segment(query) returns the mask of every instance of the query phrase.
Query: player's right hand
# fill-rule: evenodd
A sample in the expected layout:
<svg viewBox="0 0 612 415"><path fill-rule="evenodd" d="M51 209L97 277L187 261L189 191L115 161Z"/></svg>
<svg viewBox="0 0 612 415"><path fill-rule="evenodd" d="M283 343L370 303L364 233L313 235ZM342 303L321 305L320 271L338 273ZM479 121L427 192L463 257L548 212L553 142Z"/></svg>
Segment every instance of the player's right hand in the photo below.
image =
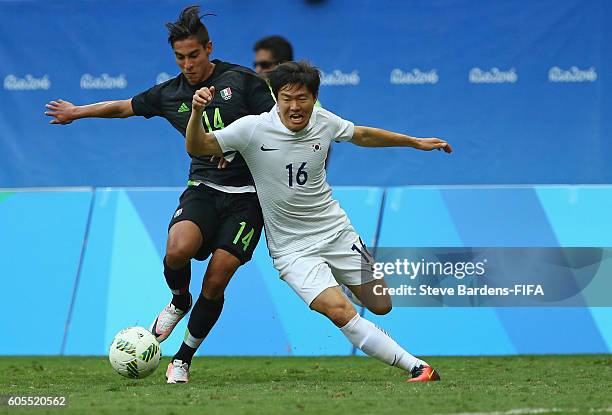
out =
<svg viewBox="0 0 612 415"><path fill-rule="evenodd" d="M70 102L59 99L50 102L46 104L46 108L50 110L45 112L44 114L54 118L49 122L52 124L62 124L64 125L69 124L77 118L73 117L75 105Z"/></svg>
<svg viewBox="0 0 612 415"><path fill-rule="evenodd" d="M193 97L192 104L192 110L201 111L209 104L213 100L215 92L215 87L213 86L209 88L205 87L201 88L196 91Z"/></svg>

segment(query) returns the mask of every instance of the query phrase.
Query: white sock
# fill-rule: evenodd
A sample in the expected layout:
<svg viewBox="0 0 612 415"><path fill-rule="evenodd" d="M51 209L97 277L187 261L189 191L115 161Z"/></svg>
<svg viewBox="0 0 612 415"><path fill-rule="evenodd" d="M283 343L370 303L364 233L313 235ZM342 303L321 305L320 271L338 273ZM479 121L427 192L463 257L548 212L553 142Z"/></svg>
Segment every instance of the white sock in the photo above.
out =
<svg viewBox="0 0 612 415"><path fill-rule="evenodd" d="M398 344L385 332L369 321L356 314L347 324L340 329L353 345L361 350L368 355L390 365L409 371L416 366L426 363L412 355L405 350Z"/></svg>

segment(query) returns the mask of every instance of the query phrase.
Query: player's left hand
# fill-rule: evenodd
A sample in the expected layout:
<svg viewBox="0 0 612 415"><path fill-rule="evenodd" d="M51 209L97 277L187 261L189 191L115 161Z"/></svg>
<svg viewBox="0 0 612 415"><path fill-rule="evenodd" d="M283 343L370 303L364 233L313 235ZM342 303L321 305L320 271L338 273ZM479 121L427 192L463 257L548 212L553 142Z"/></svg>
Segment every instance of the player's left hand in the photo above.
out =
<svg viewBox="0 0 612 415"><path fill-rule="evenodd" d="M452 153L452 148L449 143L443 140L436 138L423 138L419 140L419 150L430 151L435 149L439 150L443 150L447 153Z"/></svg>

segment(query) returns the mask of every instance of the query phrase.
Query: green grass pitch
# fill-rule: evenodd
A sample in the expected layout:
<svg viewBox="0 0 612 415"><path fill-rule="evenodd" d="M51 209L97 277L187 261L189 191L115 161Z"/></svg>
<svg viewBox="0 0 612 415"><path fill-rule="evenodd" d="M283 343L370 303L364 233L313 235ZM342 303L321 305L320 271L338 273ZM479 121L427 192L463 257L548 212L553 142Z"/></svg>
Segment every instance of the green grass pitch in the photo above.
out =
<svg viewBox="0 0 612 415"><path fill-rule="evenodd" d="M105 357L0 357L0 392L6 401L6 396L68 396L68 405L63 408L19 408L0 406L0 414L45 413L70 414L208 414L383 414L443 414L476 413L501 415L540 414L563 414L612 413L612 355L588 355L579 356L449 357L434 357L426 359L441 372L442 382L416 384L406 383L406 374L369 358L354 357L207 357L194 359L190 383L181 385L166 385L164 375L169 358L164 358L158 370L148 378L140 380L125 379L115 373Z"/></svg>

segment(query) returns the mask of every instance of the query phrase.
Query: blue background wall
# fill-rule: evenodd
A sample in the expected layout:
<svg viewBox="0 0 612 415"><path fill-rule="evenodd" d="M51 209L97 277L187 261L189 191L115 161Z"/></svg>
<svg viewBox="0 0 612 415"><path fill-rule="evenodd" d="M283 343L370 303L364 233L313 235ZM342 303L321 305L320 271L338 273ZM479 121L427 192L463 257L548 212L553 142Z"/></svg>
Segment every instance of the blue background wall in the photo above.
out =
<svg viewBox="0 0 612 415"><path fill-rule="evenodd" d="M612 117L611 84L612 4L605 0L503 0L487 2L468 0L408 0L404 1L332 0L322 2L259 0L206 0L203 5L218 16L206 18L215 47L213 56L250 66L254 40L275 33L287 36L295 45L296 57L309 59L326 73L320 95L324 106L357 123L384 127L420 136L438 136L448 139L457 149L452 158L419 154L401 149L365 150L346 144L337 146L330 167L330 183L338 185L475 184L612 183L612 161L606 145ZM160 74L177 74L163 23L174 20L186 1L4 1L0 1L0 81L0 187L85 185L106 186L179 186L185 184L188 165L181 138L164 120L81 120L69 126L49 126L42 113L46 102L60 97L79 104L103 100L128 98L155 84ZM82 89L80 81L85 74L99 79L104 73L120 81L111 89ZM17 90L15 80L29 77L46 80L35 90ZM555 82L555 68L571 74L573 66L579 71L571 82ZM404 84L392 83L393 71L426 76L403 77ZM480 82L500 71L502 83ZM470 81L470 72L479 70L485 74Z"/></svg>
<svg viewBox="0 0 612 415"><path fill-rule="evenodd" d="M490 2L463 0L350 1L207 0L202 11L218 14L205 20L216 48L212 57L251 66L253 41L265 35L280 34L292 40L297 58L307 58L324 71L320 97L325 107L355 122L423 136L448 138L456 150L452 156L399 149L361 149L346 143L335 146L328 172L332 185L372 187L335 187L335 193L366 241L373 245L380 213L379 246L612 246L612 186L612 160L608 148L612 115L612 26L612 2L604 0L501 0ZM68 126L51 126L43 114L45 102L59 97L80 104L104 100L129 98L177 72L164 27L190 1L78 1L0 0L0 190L0 234L0 274L5 308L20 310L20 319L8 319L0 354L105 354L115 331L132 324L147 326L169 297L161 272L167 222L187 177L188 161L181 136L162 119L80 120ZM398 308L383 318L370 316L415 354L599 353L612 351L612 308L535 309ZM252 262L241 269L229 287L225 312L200 352L204 354L311 355L352 353L350 345L324 318L311 312L278 277L261 243ZM89 186L55 192L9 189L39 186ZM194 264L192 292L198 293L205 263ZM185 322L163 348L168 355L179 345ZM114 79L114 85L87 85L87 78ZM46 342L31 342L32 326L45 337ZM23 308L23 297L11 294L26 291L32 307ZM419 335L419 327L432 327L427 337ZM531 186L506 187L502 184L526 184ZM586 183L604 186L566 186ZM447 187L453 184L486 185Z"/></svg>
<svg viewBox="0 0 612 415"><path fill-rule="evenodd" d="M2 301L6 309L19 310L19 319L7 319L7 333L0 345L0 354L105 354L114 334L126 325L148 326L170 296L161 272L166 226L181 189L155 190L101 189L57 192L0 192L0 267L5 288ZM333 192L366 242L373 246L378 222L378 213L382 211L378 246L612 246L612 224L601 220L612 208L612 186L588 187L539 187L496 188L426 187L388 189L374 188L338 188ZM433 355L485 355L539 353L607 353L612 351L612 308L395 308L387 317L365 315L390 331L393 337L414 353ZM269 259L265 243L260 243L252 261L239 270L229 287L223 316L199 352L208 355L347 355L353 350L342 334L323 317L310 311L285 283L281 282ZM175 353L185 328L184 320L163 347L165 354ZM194 263L191 290L195 295L200 291L204 263ZM44 335L46 342L31 342L32 327ZM11 294L26 291L31 307L22 307L23 296ZM78 275L81 249L87 235L81 270ZM428 327L427 337L420 334L421 327Z"/></svg>

